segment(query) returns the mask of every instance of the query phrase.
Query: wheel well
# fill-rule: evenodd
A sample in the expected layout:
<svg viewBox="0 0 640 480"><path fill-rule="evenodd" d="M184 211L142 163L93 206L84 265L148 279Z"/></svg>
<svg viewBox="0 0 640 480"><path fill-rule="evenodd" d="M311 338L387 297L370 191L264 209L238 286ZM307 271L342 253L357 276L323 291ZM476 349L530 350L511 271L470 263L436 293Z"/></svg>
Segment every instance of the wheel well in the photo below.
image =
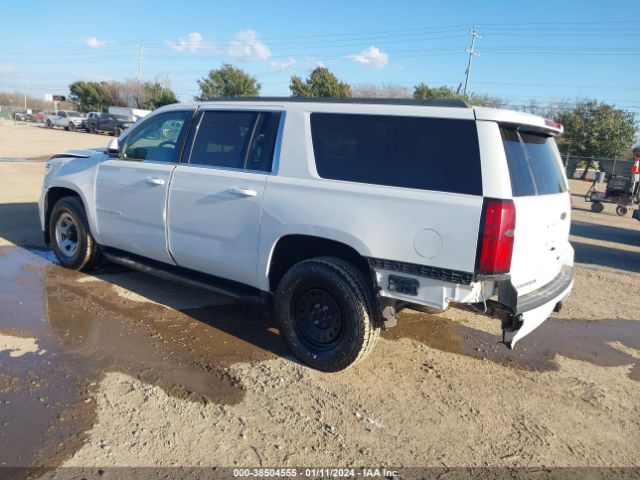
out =
<svg viewBox="0 0 640 480"><path fill-rule="evenodd" d="M271 292L274 291L287 270L300 261L316 257L329 256L340 258L350 262L365 274L367 280L371 275L371 270L366 259L350 246L340 242L324 238L305 235L286 235L277 242L272 255L268 273Z"/></svg>
<svg viewBox="0 0 640 480"><path fill-rule="evenodd" d="M53 187L48 190L45 202L45 216L44 229L45 241L48 245L50 241L49 223L51 212L54 206L61 198L75 196L82 202L80 195L75 191L68 188L60 187Z"/></svg>

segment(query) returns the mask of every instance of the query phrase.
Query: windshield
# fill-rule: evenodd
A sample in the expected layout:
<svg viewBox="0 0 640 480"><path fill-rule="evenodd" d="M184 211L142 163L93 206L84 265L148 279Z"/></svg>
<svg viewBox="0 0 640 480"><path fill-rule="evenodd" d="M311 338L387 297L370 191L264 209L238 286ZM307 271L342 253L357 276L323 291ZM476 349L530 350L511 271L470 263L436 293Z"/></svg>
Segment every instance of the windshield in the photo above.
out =
<svg viewBox="0 0 640 480"><path fill-rule="evenodd" d="M559 154L554 138L541 133L522 131L514 127L502 127L501 131L511 182L513 197L544 195L561 193L567 191L565 176L560 163Z"/></svg>
<svg viewBox="0 0 640 480"><path fill-rule="evenodd" d="M76 111L68 111L67 113L69 117L83 117L83 114L80 113Z"/></svg>
<svg viewBox="0 0 640 480"><path fill-rule="evenodd" d="M112 115L118 120L127 122L128 120L129 122L131 121L129 117L122 115Z"/></svg>

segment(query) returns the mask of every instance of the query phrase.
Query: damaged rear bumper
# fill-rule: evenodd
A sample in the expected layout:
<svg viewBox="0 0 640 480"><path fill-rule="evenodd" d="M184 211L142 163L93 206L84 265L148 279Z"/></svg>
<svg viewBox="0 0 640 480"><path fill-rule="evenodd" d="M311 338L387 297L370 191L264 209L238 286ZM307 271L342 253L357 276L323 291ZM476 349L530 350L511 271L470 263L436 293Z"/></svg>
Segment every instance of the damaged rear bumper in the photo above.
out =
<svg viewBox="0 0 640 480"><path fill-rule="evenodd" d="M503 331L516 331L509 344L512 349L518 341L542 324L570 293L573 287L574 275L574 268L570 265L564 265L558 274L553 280L543 287L525 295L518 296L515 288L509 279L499 283L498 298L499 303L507 307L513 314L503 322Z"/></svg>

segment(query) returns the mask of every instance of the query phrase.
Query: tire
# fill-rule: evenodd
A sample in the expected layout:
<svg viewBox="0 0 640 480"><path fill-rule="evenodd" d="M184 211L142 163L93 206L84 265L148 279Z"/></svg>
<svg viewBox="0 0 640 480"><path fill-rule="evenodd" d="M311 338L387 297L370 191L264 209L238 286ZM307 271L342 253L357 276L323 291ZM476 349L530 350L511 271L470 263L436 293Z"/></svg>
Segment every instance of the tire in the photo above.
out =
<svg viewBox="0 0 640 480"><path fill-rule="evenodd" d="M123 130L121 127L115 127L114 132L114 136L118 137L122 134Z"/></svg>
<svg viewBox="0 0 640 480"><path fill-rule="evenodd" d="M99 248L90 232L85 210L79 198L75 197L62 197L53 207L49 220L49 229L52 249L61 265L72 270L86 271L92 268L99 260Z"/></svg>
<svg viewBox="0 0 640 480"><path fill-rule="evenodd" d="M97 130L95 125L90 125L89 128L89 132L93 134L97 134Z"/></svg>
<svg viewBox="0 0 640 480"><path fill-rule="evenodd" d="M292 353L306 365L325 372L333 372L343 370L364 359L373 348L379 337L381 326L377 313L373 290L363 273L350 263L334 257L320 257L300 262L287 271L276 289L274 307L281 334Z"/></svg>
<svg viewBox="0 0 640 480"><path fill-rule="evenodd" d="M593 202L591 205L591 210L596 213L602 213L604 209L604 205L600 202Z"/></svg>
<svg viewBox="0 0 640 480"><path fill-rule="evenodd" d="M52 129L53 127L53 125L51 121L49 120L47 120L46 123L47 128Z"/></svg>
<svg viewBox="0 0 640 480"><path fill-rule="evenodd" d="M624 216L628 213L628 209L626 206L618 205L616 208L616 212L618 216Z"/></svg>
<svg viewBox="0 0 640 480"><path fill-rule="evenodd" d="M70 131L75 131L76 129L76 125L71 122L70 122L67 129Z"/></svg>

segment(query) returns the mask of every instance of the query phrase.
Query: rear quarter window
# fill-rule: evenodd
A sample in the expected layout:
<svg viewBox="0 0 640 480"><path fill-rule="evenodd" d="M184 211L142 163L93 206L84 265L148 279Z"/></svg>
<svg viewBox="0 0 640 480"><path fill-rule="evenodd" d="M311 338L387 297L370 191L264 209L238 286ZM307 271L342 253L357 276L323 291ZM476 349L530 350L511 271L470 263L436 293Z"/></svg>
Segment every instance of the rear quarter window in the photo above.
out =
<svg viewBox="0 0 640 480"><path fill-rule="evenodd" d="M482 182L479 149L475 121L471 120L353 114L311 113L311 126L314 154L318 173L321 178L380 185L474 195L482 195Z"/></svg>
<svg viewBox="0 0 640 480"><path fill-rule="evenodd" d="M558 151L554 137L540 133L522 131L514 127L501 127L501 134L507 160L512 189L513 197L544 195L561 193L567 191L565 176L560 164Z"/></svg>

